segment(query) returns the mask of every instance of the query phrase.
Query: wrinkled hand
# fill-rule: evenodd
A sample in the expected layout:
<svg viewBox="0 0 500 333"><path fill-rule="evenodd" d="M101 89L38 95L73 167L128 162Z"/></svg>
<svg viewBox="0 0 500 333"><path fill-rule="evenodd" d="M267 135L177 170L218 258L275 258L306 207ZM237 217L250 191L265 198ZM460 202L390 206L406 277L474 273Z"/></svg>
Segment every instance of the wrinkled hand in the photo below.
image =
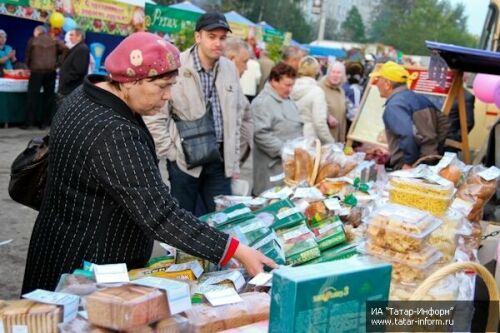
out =
<svg viewBox="0 0 500 333"><path fill-rule="evenodd" d="M338 124L338 122L336 118L330 115L328 115L327 121L329 128L335 128Z"/></svg>
<svg viewBox="0 0 500 333"><path fill-rule="evenodd" d="M267 266L273 269L278 268L278 265L272 260L264 255L260 252L245 245L240 243L233 257L239 261L245 268L251 277L263 272L264 266Z"/></svg>

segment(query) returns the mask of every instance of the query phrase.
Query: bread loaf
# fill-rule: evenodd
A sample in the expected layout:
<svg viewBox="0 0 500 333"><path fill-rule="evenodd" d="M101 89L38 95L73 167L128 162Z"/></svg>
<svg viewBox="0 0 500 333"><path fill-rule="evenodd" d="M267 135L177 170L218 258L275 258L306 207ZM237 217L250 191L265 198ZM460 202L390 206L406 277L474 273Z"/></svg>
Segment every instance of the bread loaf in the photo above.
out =
<svg viewBox="0 0 500 333"><path fill-rule="evenodd" d="M327 178L336 178L340 170L340 166L336 163L327 163L329 164L324 164L321 166L316 179L315 184L316 184L322 181Z"/></svg>
<svg viewBox="0 0 500 333"><path fill-rule="evenodd" d="M155 333L178 333L185 332L188 327L188 320L184 316L178 315L174 315L174 316L164 319L155 324Z"/></svg>
<svg viewBox="0 0 500 333"><path fill-rule="evenodd" d="M170 316L166 296L164 292L151 288L132 285L124 285L119 287L102 289L88 296L86 306L88 314L89 322L95 325L116 330L130 330L139 328Z"/></svg>
<svg viewBox="0 0 500 333"><path fill-rule="evenodd" d="M203 304L196 306L185 312L189 323L189 332L196 333L205 333L218 332L227 329L239 327L260 321L265 320L269 318L270 300L270 295L266 293L252 292L240 294L244 302L235 303L223 306L213 307L207 304Z"/></svg>
<svg viewBox="0 0 500 333"><path fill-rule="evenodd" d="M295 171L295 175L294 180L299 182L302 181L307 181L312 173L314 165L314 160L310 154L306 150L299 148L294 149Z"/></svg>
<svg viewBox="0 0 500 333"><path fill-rule="evenodd" d="M63 312L62 309L55 305L44 304L29 300L23 299L12 302L1 310L0 311L0 318L3 323L5 333L12 333L13 325L26 326L28 331L28 332L53 333L58 333L58 325L61 321Z"/></svg>

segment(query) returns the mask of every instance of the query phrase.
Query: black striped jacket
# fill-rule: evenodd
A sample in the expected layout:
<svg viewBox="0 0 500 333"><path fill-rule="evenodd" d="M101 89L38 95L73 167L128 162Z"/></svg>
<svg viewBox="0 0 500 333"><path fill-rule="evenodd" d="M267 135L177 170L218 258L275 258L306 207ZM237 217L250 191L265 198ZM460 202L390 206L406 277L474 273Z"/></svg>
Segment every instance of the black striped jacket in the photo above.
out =
<svg viewBox="0 0 500 333"><path fill-rule="evenodd" d="M154 142L140 116L134 115L124 102L112 94L93 85L103 77L89 76L81 86L68 96L56 115L51 129L49 167L49 175L42 206L34 227L30 243L23 285L23 293L39 288L53 290L56 286L60 275L80 267L84 259L98 264L126 262L129 269L143 267L152 253L153 239L160 240L189 253L217 263L225 256L229 242L229 236L219 232L198 221L193 215L182 209L169 193L169 189L162 181L155 152Z"/></svg>

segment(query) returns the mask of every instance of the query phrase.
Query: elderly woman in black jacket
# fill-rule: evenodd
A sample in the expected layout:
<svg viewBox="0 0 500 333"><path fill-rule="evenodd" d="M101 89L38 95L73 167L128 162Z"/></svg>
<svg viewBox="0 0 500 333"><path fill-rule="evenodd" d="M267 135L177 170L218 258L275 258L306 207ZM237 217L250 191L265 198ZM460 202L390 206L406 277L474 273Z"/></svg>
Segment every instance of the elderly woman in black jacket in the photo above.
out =
<svg viewBox="0 0 500 333"><path fill-rule="evenodd" d="M255 250L241 244L235 239L200 222L190 213L182 209L169 193L169 188L162 182L152 138L140 116L156 114L170 97L170 86L174 84L180 63L178 50L158 36L144 32L129 35L108 57L105 64L110 77L90 76L64 101L55 118L51 130L49 176L41 209L36 221L30 242L22 293L38 288L54 290L61 274L71 272L82 265L83 260L99 264L126 263L129 269L143 267L151 256L154 239L168 243L190 254L224 265L233 257L240 261L252 276L261 271L264 265L275 267L274 262Z"/></svg>

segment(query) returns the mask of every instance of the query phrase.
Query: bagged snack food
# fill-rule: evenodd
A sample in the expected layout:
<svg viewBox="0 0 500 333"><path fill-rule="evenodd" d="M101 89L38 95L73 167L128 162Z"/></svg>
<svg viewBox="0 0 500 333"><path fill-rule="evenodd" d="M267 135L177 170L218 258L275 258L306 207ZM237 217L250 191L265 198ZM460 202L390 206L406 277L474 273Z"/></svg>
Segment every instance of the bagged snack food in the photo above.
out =
<svg viewBox="0 0 500 333"><path fill-rule="evenodd" d="M13 301L0 310L0 322L5 333L15 333L23 330L26 332L35 332L58 333L58 326L63 318L63 309L55 305L44 304L25 299Z"/></svg>
<svg viewBox="0 0 500 333"><path fill-rule="evenodd" d="M87 302L86 307L89 322L96 325L117 330L128 330L140 327L170 316L170 314L165 293L156 289L133 285L123 285L123 286L112 288L106 288L95 292L87 297Z"/></svg>
<svg viewBox="0 0 500 333"><path fill-rule="evenodd" d="M441 225L441 221L424 212L406 207L392 204L387 204L380 207L373 212L367 220L367 225L366 236L372 243L380 247L399 252L419 251L426 246L431 233Z"/></svg>
<svg viewBox="0 0 500 333"><path fill-rule="evenodd" d="M452 261L454 257L458 242L459 235L470 235L471 230L463 215L450 207L442 218L443 224L432 232L429 239L429 244L442 253L443 255L439 263L447 263Z"/></svg>
<svg viewBox="0 0 500 333"><path fill-rule="evenodd" d="M467 217L469 221L479 222L482 217L484 207L495 193L498 186L498 178L500 174L500 170L496 167L492 167L488 169L481 165L479 165L472 168L464 183L460 187L457 193L457 197L468 202L472 203L472 208Z"/></svg>
<svg viewBox="0 0 500 333"><path fill-rule="evenodd" d="M270 296L265 293L250 292L241 294L242 302L214 307L207 304L203 304L194 306L185 312L189 325L189 332L194 333L205 333L218 332L227 329L234 328L265 320L269 318Z"/></svg>
<svg viewBox="0 0 500 333"><path fill-rule="evenodd" d="M174 315L174 316L161 320L154 325L155 333L181 333L188 332L188 328L189 324L187 318L181 315Z"/></svg>
<svg viewBox="0 0 500 333"><path fill-rule="evenodd" d="M85 296L90 294L97 290L97 285L95 281L85 276L72 274L62 274L60 278L59 282L55 290L57 292L62 292L75 295L81 296Z"/></svg>

